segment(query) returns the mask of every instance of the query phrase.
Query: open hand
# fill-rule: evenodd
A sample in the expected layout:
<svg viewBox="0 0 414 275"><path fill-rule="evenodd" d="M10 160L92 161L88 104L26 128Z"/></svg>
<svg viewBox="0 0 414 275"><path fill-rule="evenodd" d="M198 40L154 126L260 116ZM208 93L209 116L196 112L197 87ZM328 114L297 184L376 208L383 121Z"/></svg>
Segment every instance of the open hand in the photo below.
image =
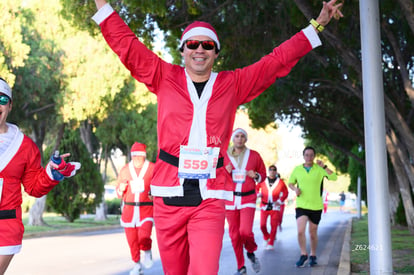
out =
<svg viewBox="0 0 414 275"><path fill-rule="evenodd" d="M329 23L333 16L336 20L337 20L342 17L343 17L343 15L340 9L342 8L343 4L344 3L340 3L336 4L337 0L332 0L328 2L323 1L323 7L317 19L316 20L320 25L325 26Z"/></svg>

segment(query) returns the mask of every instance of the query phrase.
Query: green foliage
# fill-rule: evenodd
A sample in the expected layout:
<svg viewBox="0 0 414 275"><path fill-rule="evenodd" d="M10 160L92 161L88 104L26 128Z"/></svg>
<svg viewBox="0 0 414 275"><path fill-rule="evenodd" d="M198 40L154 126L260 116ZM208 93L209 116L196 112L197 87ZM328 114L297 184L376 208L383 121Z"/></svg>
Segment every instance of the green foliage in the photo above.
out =
<svg viewBox="0 0 414 275"><path fill-rule="evenodd" d="M26 237L33 235L38 236L50 236L50 232L57 232L62 233L68 230L78 231L84 228L86 230L92 230L94 229L99 230L103 227L113 227L119 226L119 215L108 215L107 220L97 221L92 217L82 217L78 219L73 222L69 222L63 217L55 213L44 213L44 220L47 225L43 226L32 226L28 225L28 215L23 214L22 219L25 226L25 230L24 235Z"/></svg>
<svg viewBox="0 0 414 275"><path fill-rule="evenodd" d="M20 7L20 1L12 0L4 0L0 2L0 12L1 16L0 25L1 32L0 33L0 76L8 81L9 85L13 87L16 76L12 72L12 70L23 66L31 47L23 42L23 34L20 26L25 22L24 10Z"/></svg>
<svg viewBox="0 0 414 275"><path fill-rule="evenodd" d="M97 166L89 156L89 154L79 135L79 131L69 130L65 130L61 143L58 149L62 153L68 152L72 154L66 161L72 160L80 162L82 167L74 177L66 178L51 191L47 197L47 205L52 208L55 212L62 214L67 220L71 222L80 217L80 214L84 212L90 212L101 202L104 189L102 179ZM52 156L52 149L50 146L45 152L46 156Z"/></svg>
<svg viewBox="0 0 414 275"><path fill-rule="evenodd" d="M366 203L367 201L367 193L366 174L365 165L363 165L365 162L365 151L363 150L360 151L359 148L356 147L352 149L352 152L357 158L362 160L362 163L355 158L351 158L349 159L349 163L348 172L351 178L351 182L349 190L356 193L357 191L358 177L360 178L361 186L361 200L365 200Z"/></svg>
<svg viewBox="0 0 414 275"><path fill-rule="evenodd" d="M370 266L369 261L370 252L368 235L371 230L369 230L368 226L373 226L375 230L375 225L368 225L368 216L366 215L359 219L354 218L352 222L351 242L350 253L351 270L353 274L365 273L369 273ZM398 274L414 274L414 262L412 256L414 252L414 237L406 227L397 226L399 227L391 227L391 234L392 254L394 271Z"/></svg>
<svg viewBox="0 0 414 275"><path fill-rule="evenodd" d="M404 206L402 201L401 194L399 197L399 202L396 213L395 214L395 220L396 224L403 225L403 226L407 226L407 220L405 214Z"/></svg>
<svg viewBox="0 0 414 275"><path fill-rule="evenodd" d="M105 201L107 208L107 213L109 214L120 215L121 213L120 204L121 206L121 199L113 199L111 200L107 200Z"/></svg>
<svg viewBox="0 0 414 275"><path fill-rule="evenodd" d="M136 100L135 95L131 91L136 86L127 84L114 99L106 98L105 102L108 112L108 117L99 124L96 130L96 134L103 146L107 146L109 150L120 148L124 155L129 156L129 152L132 144L136 141L147 144L147 158L152 161L155 161L157 152L157 133L156 125L157 111L156 104L152 103L141 104Z"/></svg>
<svg viewBox="0 0 414 275"><path fill-rule="evenodd" d="M54 133L54 126L63 121L92 121L96 130L104 120L105 130L110 131L108 118L114 113L124 109L116 109L110 104L122 90L131 88L128 74L98 33L99 28L90 18L96 11L94 0L26 1L5 0L0 2L0 12L2 16L0 39L0 74L13 86L16 81L16 99L11 118L32 135L40 148L46 133ZM304 137L323 151L340 171L346 171L353 159L362 164L352 151L356 147L364 144L361 61L359 23L359 0L346 1L343 12L346 16L338 22L333 20L321 35L323 46L314 50L299 62L288 76L277 80L263 95L246 105L254 127L263 127L276 118L285 119L302 127L304 131ZM306 25L310 17L316 17L321 7L321 1L282 1L207 0L197 1L185 0L179 1L126 0L110 2L139 37L150 47L154 39L154 33L157 28L164 32L166 43L176 64L182 63L177 47L183 29L194 20L210 21L217 30L222 48L214 69L218 71L237 68L253 63ZM386 127L394 128L402 144L411 144L401 132L401 127L407 127L408 136L412 137L413 127L412 117L413 101L408 92L413 81L413 33L408 23L409 16L398 1L386 0L380 2L381 42L383 57L383 72L385 103L392 103L395 110L386 109ZM149 144L156 139L155 125L145 124L152 121L155 107L139 102L136 114L130 106L115 121L128 121L126 127L113 127L120 130L117 138L111 131L107 141L101 143L111 149L118 147L126 154L131 142L139 139ZM390 121L390 117L397 117L399 121ZM106 136L103 129L99 137ZM61 18L69 19L71 24Z"/></svg>

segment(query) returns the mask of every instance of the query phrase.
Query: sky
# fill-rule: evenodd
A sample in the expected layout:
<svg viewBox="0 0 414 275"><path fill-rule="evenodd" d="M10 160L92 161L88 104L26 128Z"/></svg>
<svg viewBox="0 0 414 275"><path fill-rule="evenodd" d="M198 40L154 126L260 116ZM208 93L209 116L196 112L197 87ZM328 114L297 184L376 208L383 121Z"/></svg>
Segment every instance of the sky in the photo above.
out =
<svg viewBox="0 0 414 275"><path fill-rule="evenodd" d="M302 137L302 128L288 124L278 121L279 128L277 129L278 133L281 137L281 143L279 147L278 154L278 163L276 164L278 168L278 172L283 176L281 177L286 177L290 174L294 167L302 163L303 163L302 151L304 147L304 141Z"/></svg>

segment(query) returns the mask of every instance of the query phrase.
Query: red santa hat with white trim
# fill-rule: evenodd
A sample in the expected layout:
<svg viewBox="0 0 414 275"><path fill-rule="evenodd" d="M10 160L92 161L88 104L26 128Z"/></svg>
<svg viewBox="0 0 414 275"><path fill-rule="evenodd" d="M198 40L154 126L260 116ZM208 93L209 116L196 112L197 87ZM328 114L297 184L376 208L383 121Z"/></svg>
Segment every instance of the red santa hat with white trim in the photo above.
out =
<svg viewBox="0 0 414 275"><path fill-rule="evenodd" d="M131 149L131 157L136 156L146 156L146 145L142 143L135 142L132 146Z"/></svg>
<svg viewBox="0 0 414 275"><path fill-rule="evenodd" d="M197 36L202 35L207 36L213 40L216 44L217 45L217 49L220 50L220 44L217 33L216 32L212 25L206 22L200 21L194 21L194 22L187 26L184 31L182 35L179 48L182 49L184 42L194 36Z"/></svg>
<svg viewBox="0 0 414 275"><path fill-rule="evenodd" d="M2 93L6 95L11 99L12 99L12 91L10 87L6 81L4 79L0 78L0 93Z"/></svg>
<svg viewBox="0 0 414 275"><path fill-rule="evenodd" d="M245 132L245 130L241 128L238 128L234 130L231 137L232 142L236 134L240 133L244 135L246 139L246 142L248 137L246 130Z"/></svg>

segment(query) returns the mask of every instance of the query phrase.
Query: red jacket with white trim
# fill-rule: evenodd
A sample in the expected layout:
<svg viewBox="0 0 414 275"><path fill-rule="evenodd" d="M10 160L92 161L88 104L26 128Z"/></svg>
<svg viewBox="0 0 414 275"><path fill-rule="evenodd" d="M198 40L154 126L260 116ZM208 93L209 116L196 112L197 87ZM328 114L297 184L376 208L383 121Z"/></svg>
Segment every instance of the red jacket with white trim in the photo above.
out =
<svg viewBox="0 0 414 275"><path fill-rule="evenodd" d="M286 185L282 179L278 178L274 184L270 187L268 181L267 177L266 180L261 182L257 186L257 192L260 192L261 196L261 204L260 208L264 210L265 210L269 201L269 195L271 195L271 202L279 202L279 204L283 204L283 202L287 199L288 195L288 189ZM274 205L272 210L280 210L280 206L278 207Z"/></svg>
<svg viewBox="0 0 414 275"><path fill-rule="evenodd" d="M143 44L114 11L100 25L104 37L109 45L128 69L134 78L145 84L150 91L156 94L158 102L158 148L163 150L174 156L179 157L180 145L187 145L195 108L191 100L187 86L185 71L183 67L165 62ZM219 147L222 158L226 152L231 135L236 111L239 105L250 101L259 95L274 83L276 79L287 75L299 60L313 48L304 33L300 31L290 39L278 46L270 53L257 62L249 66L231 71L219 72L215 80L212 93L206 104L205 123L206 143L207 147ZM150 192L155 196L179 196L183 194L183 189L178 179L178 168L157 158ZM208 179L206 188L200 191L203 199L216 198L232 200L233 183L230 176L224 167L217 168L216 179Z"/></svg>

